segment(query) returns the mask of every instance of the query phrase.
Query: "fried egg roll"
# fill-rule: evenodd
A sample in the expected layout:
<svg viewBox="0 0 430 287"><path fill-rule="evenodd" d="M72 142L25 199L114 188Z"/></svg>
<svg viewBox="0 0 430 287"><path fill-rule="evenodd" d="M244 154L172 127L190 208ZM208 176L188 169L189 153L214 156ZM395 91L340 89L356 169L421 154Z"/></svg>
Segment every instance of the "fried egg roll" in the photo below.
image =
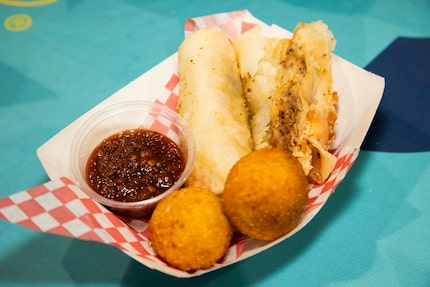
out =
<svg viewBox="0 0 430 287"><path fill-rule="evenodd" d="M194 135L196 143L196 158L194 167L186 185L206 188L217 194L222 193L228 173L233 165L242 157L251 151L253 147L248 119L248 113L243 93L243 89L234 50L227 36L218 28L206 28L189 35L181 44L178 50L178 62L180 82L178 112L188 122Z"/></svg>
<svg viewBox="0 0 430 287"><path fill-rule="evenodd" d="M301 163L304 170L311 182L320 183L326 179L334 168L336 158L328 150L335 137L334 127L337 119L336 105L338 100L337 93L332 91L331 53L335 46L336 42L332 33L322 21L318 21L307 24L299 23L295 29L291 40L264 37L260 34L258 26L236 38L234 44L246 93L246 97L251 113L251 128L256 150L268 146L290 150Z"/></svg>

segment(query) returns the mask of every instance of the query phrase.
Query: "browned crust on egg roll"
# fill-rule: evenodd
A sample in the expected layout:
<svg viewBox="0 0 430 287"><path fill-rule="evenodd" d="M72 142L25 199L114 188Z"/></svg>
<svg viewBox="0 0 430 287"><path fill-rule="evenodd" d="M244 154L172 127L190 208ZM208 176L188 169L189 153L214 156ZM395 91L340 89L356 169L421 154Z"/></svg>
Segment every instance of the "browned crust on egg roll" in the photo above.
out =
<svg viewBox="0 0 430 287"><path fill-rule="evenodd" d="M252 150L252 142L248 119L248 112L244 98L242 84L238 70L237 60L231 43L225 34L218 28L207 28L198 31L188 36L179 47L178 54L178 61L180 81L178 112L188 122L194 135L196 143L196 158L195 165L189 178L186 183L187 186L196 186L209 189L218 194L222 193L227 175L232 166L243 156Z"/></svg>
<svg viewBox="0 0 430 287"><path fill-rule="evenodd" d="M275 147L289 150L300 161L307 176L312 182L321 183L328 177L334 167L336 159L328 150L336 135L334 129L337 117L336 106L338 99L337 93L332 91L331 53L336 43L333 34L322 21L307 23L299 23L294 31L292 39L271 38L262 36L258 26L236 38L233 43L238 57L247 101L251 109L251 124L252 136L255 144L254 148Z"/></svg>

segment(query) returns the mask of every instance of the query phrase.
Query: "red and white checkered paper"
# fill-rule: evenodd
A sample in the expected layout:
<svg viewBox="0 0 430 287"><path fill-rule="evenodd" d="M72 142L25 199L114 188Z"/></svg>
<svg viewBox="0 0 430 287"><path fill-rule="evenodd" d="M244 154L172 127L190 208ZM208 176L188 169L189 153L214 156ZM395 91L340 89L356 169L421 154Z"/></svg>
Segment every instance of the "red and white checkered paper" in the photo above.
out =
<svg viewBox="0 0 430 287"><path fill-rule="evenodd" d="M272 242L254 240L237 234L232 241L229 249L224 258L210 269L189 273L178 270L169 266L159 257L153 251L150 244L147 219L133 219L121 217L114 214L103 206L93 200L67 177L62 177L33 188L0 199L0 219L36 230L84 240L89 240L111 245L118 248L147 267L178 277L190 277L200 275L215 270L242 260L260 252L288 238L302 228L316 215L345 176L353 164L358 154L363 135L357 140L354 136L352 130L344 138L343 142L333 151L337 158L336 166L329 178L322 184L309 186L309 199L301 222L292 232ZM246 11L235 12L212 15L188 20L185 25L185 34L189 34L198 29L209 26L220 26L226 32L229 37L234 37L255 25L259 21ZM177 105L179 78L176 71L164 77L162 90L154 101L164 104L175 110ZM364 134L370 124L372 114L365 128ZM153 124L159 125L164 123L157 122ZM372 111L376 110L375 106Z"/></svg>

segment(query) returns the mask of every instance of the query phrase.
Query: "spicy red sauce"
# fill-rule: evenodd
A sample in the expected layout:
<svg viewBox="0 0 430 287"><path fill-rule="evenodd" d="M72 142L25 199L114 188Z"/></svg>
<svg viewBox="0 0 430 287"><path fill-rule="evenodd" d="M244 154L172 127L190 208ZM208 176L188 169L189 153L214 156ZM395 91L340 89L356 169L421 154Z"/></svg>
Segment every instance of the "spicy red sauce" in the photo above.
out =
<svg viewBox="0 0 430 287"><path fill-rule="evenodd" d="M90 156L87 165L87 179L89 184L93 189L104 197L118 201L127 202L133 202L148 199L156 196L162 193L171 187L179 178L183 171L185 166L185 162L183 154L179 146L166 136L160 133L153 131L139 128L124 131L113 135L103 140L95 149Z"/></svg>

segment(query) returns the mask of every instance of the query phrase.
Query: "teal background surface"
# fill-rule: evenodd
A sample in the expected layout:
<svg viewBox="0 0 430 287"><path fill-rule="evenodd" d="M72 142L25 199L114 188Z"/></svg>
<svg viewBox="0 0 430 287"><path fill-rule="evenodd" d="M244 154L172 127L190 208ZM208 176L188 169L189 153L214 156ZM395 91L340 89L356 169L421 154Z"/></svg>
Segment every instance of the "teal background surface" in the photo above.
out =
<svg viewBox="0 0 430 287"><path fill-rule="evenodd" d="M39 6L15 6L19 3L36 4L36 1L15 1L14 5L5 5L14 1L0 1L0 143L0 198L40 184L49 180L36 155L37 148L80 115L176 51L183 38L183 25L186 19L215 13L246 9L261 20L293 30L298 21L311 21L321 19L327 23L337 38L336 54L363 68L398 37L430 37L430 1L356 1L285 1L140 1L136 0L106 1L59 0L51 4ZM37 232L0 221L0 286L269 286L430 286L430 151L402 153L362 151L350 172L314 220L301 231L289 239L264 252L244 261L197 278L177 279L146 268L113 247ZM10 32L3 23L13 14L26 14L32 18L32 25L26 31ZM430 97L429 91L423 91L423 97Z"/></svg>

